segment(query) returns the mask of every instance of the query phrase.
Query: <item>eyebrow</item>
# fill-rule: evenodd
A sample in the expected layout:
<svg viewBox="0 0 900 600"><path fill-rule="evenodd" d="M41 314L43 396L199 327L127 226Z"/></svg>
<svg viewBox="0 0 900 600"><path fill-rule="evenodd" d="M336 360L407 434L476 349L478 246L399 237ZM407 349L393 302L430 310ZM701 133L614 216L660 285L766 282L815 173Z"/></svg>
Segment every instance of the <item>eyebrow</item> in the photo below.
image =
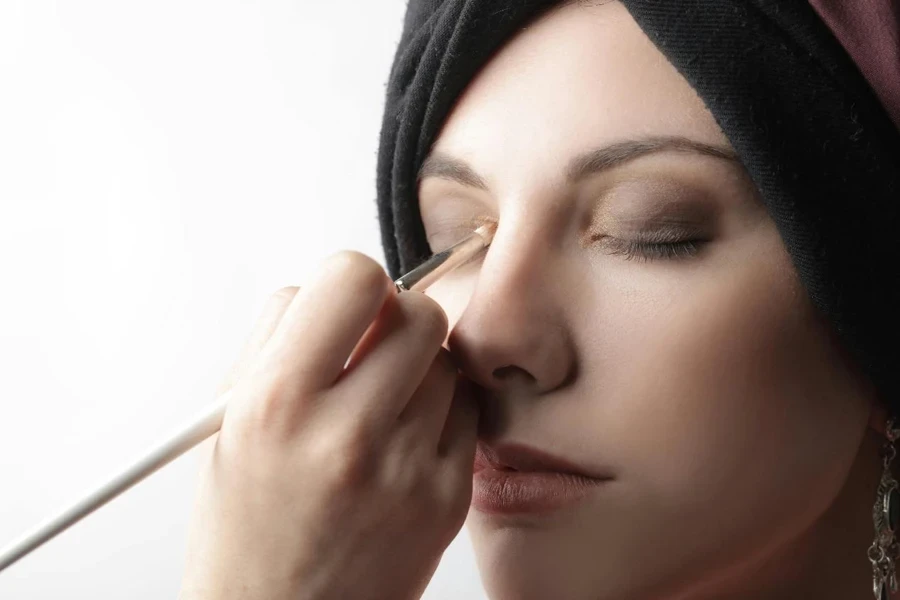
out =
<svg viewBox="0 0 900 600"><path fill-rule="evenodd" d="M708 144L680 136L663 136L622 141L588 151L574 158L565 169L567 183L573 184L589 176L600 173L647 155L665 152L683 152L713 157L741 164L735 152L729 148ZM436 151L427 157L419 171L417 181L429 177L437 177L485 191L489 191L489 187L484 179L470 166L462 160Z"/></svg>

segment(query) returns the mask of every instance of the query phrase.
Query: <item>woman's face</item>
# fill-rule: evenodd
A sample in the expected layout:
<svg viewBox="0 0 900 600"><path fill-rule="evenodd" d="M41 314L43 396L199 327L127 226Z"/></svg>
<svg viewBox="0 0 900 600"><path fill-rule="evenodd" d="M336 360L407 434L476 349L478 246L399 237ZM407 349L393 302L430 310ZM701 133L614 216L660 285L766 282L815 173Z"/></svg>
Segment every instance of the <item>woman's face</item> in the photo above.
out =
<svg viewBox="0 0 900 600"><path fill-rule="evenodd" d="M809 303L774 224L716 122L690 86L650 42L619 3L591 7L567 5L541 18L504 47L470 85L443 127L419 188L421 214L433 250L444 249L471 231L471 221L496 219L500 226L487 255L436 283L428 293L447 309L452 327L447 341L468 376L485 388L481 438L488 444L526 444L615 477L578 502L544 514L498 515L471 508L467 522L486 588L493 598L655 598L740 568L742 560L761 557L813 525L840 492L863 441L872 406L865 389Z"/></svg>

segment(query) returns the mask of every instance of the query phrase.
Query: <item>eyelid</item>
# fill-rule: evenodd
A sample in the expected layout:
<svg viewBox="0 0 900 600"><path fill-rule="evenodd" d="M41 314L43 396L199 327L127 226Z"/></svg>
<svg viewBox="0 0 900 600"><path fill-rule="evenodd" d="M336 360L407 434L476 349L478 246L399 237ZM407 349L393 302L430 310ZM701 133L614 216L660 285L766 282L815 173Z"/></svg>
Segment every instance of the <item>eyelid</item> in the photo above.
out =
<svg viewBox="0 0 900 600"><path fill-rule="evenodd" d="M461 240L464 235L475 231L477 228L487 224L497 224L497 219L492 217L481 215L460 219L446 219L439 221L440 225L433 227L431 232L427 232L426 236L430 244L432 244L431 239L439 235L454 234L459 234L459 239L455 239L449 243L445 244L448 247ZM437 252L444 248L433 250ZM450 225L444 227L445 223Z"/></svg>
<svg viewBox="0 0 900 600"><path fill-rule="evenodd" d="M681 178L655 172L647 174L631 174L627 177L607 182L603 187L592 192L593 199L591 203L596 217L605 220L624 222L639 221L643 222L688 221L702 224L718 217L721 203L706 186L687 182Z"/></svg>

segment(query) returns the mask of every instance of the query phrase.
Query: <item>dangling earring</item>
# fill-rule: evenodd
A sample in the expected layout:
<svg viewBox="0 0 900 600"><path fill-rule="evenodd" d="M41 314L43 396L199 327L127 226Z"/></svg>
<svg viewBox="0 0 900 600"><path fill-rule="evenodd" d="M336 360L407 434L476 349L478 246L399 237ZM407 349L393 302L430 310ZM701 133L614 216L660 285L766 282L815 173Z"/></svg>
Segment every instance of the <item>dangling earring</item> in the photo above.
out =
<svg viewBox="0 0 900 600"><path fill-rule="evenodd" d="M877 600L889 600L889 591L896 592L898 588L895 566L895 561L900 553L900 545L895 535L900 519L900 486L891 474L890 465L896 454L894 443L900 436L900 429L896 425L893 416L886 421L886 440L880 452L883 462L883 470L873 511L873 520L875 528L875 538L868 550L868 556L873 568L873 591Z"/></svg>

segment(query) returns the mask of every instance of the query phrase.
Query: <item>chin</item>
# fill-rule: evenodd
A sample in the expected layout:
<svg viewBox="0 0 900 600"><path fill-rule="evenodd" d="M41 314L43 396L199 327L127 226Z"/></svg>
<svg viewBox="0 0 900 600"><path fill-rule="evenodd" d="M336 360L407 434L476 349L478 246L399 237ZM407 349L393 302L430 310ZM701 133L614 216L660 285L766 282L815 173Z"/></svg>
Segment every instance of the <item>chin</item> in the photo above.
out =
<svg viewBox="0 0 900 600"><path fill-rule="evenodd" d="M636 534L620 517L611 522L601 518L587 506L583 511L565 511L549 516L537 517L533 516L487 515L471 509L466 525L473 547L482 584L490 600L657 600L668 596L682 585L680 566L691 572L689 565L680 565L663 560L654 566L651 562L654 557L650 546L635 539Z"/></svg>
<svg viewBox="0 0 900 600"><path fill-rule="evenodd" d="M593 559L573 543L573 532L567 527L552 526L544 520L511 517L503 518L475 514L470 516L467 525L472 542L483 587L491 600L546 600L551 599L582 600L631 599L631 595L622 595L622 589L600 589L615 583L610 577L598 577L603 566L602 552L596 552ZM605 584L598 583L597 578L605 580ZM593 562L593 568L588 568L588 562Z"/></svg>

